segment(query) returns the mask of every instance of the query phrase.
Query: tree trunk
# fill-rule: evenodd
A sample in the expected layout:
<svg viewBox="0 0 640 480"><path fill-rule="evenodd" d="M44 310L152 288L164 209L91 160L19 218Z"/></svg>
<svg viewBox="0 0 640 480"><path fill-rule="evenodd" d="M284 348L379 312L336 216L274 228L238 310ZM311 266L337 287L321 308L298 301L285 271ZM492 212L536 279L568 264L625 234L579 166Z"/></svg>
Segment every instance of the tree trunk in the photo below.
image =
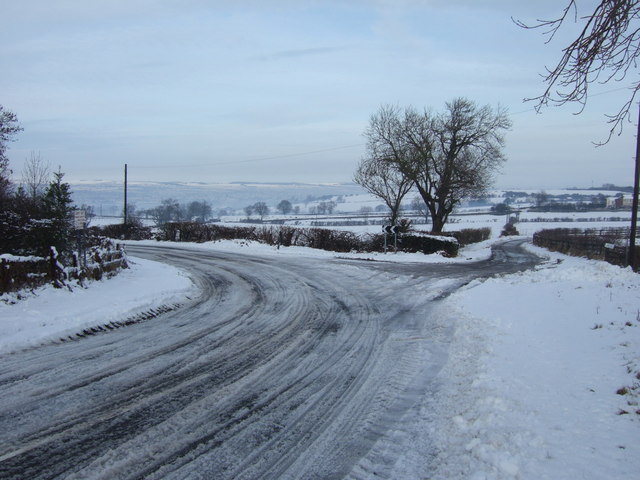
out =
<svg viewBox="0 0 640 480"><path fill-rule="evenodd" d="M432 222L432 226L431 231L434 233L441 233L444 227L446 221L446 217L443 212L435 201L432 201L427 204L428 209L430 213Z"/></svg>
<svg viewBox="0 0 640 480"><path fill-rule="evenodd" d="M432 233L442 233L445 224L445 220L443 219L441 215L435 214L437 215L432 215Z"/></svg>

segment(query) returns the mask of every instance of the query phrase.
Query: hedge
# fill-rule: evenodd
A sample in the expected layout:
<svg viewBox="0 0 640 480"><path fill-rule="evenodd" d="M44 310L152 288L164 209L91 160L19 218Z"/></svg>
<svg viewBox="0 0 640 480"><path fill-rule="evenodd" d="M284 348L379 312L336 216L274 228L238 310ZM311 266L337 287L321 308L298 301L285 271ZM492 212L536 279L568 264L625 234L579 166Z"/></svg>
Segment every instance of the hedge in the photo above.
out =
<svg viewBox="0 0 640 480"><path fill-rule="evenodd" d="M380 252L384 250L384 234L379 234L359 236L352 232L319 228L297 228L286 226L254 226L232 227L213 224L204 224L191 222L165 223L159 230L156 236L157 240L203 243L201 242L242 239L277 246L301 246L338 252ZM427 254L442 252L448 256L457 256L459 242L454 238L417 233L415 234L403 234L398 237L398 250L405 252L421 252ZM392 247L394 242L392 237L388 237L388 247ZM484 235L474 234L479 238Z"/></svg>
<svg viewBox="0 0 640 480"><path fill-rule="evenodd" d="M627 252L628 248L624 246L628 241L630 232L628 228L582 229L559 228L542 230L533 234L533 244L554 251L570 255L585 257L591 259L603 260L616 265L623 266L628 266ZM636 265L640 259L640 247L635 247Z"/></svg>

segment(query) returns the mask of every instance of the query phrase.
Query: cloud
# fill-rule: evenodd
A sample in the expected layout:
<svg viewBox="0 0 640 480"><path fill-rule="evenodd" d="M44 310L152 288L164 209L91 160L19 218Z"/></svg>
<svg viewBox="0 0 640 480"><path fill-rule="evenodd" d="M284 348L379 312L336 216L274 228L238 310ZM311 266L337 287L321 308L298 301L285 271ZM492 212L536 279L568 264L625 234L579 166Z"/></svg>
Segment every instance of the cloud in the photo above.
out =
<svg viewBox="0 0 640 480"><path fill-rule="evenodd" d="M343 51L347 49L347 47L310 47L312 48L307 48L284 50L258 56L258 60L268 61L291 58L329 54Z"/></svg>

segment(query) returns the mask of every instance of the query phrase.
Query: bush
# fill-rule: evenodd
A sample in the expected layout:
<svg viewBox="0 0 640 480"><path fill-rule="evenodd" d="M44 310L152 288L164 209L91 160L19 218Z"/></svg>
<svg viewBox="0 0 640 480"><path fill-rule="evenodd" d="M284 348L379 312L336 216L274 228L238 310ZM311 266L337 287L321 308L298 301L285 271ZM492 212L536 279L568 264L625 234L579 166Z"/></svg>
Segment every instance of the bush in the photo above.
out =
<svg viewBox="0 0 640 480"><path fill-rule="evenodd" d="M361 251L364 243L353 232L339 231L318 228L300 229L297 245L331 251L342 252Z"/></svg>
<svg viewBox="0 0 640 480"><path fill-rule="evenodd" d="M115 239L144 240L152 239L152 231L150 227L144 227L139 221L126 224L117 224L107 225L99 227L95 226L87 229L89 234L92 235L102 236Z"/></svg>
<svg viewBox="0 0 640 480"><path fill-rule="evenodd" d="M403 218L397 222L397 226L399 227L401 233L405 234L412 230L413 226L413 223L411 219Z"/></svg>
<svg viewBox="0 0 640 480"><path fill-rule="evenodd" d="M42 285L51 279L51 264L48 258L44 257L28 256L16 256L9 254L0 255L0 293L16 291L26 288L32 289Z"/></svg>
<svg viewBox="0 0 640 480"><path fill-rule="evenodd" d="M452 232L452 236L458 241L459 245L463 246L488 240L491 236L491 228L480 228L474 229L470 228L468 229L463 229L459 231Z"/></svg>
<svg viewBox="0 0 640 480"><path fill-rule="evenodd" d="M502 232L501 233L501 237L508 236L514 236L519 235L519 233L517 229L513 223L507 223L503 228Z"/></svg>
<svg viewBox="0 0 640 480"><path fill-rule="evenodd" d="M438 236L414 234L415 235L405 235L399 238L399 250L404 252L413 253L421 252L425 254L430 254L439 252L443 252L444 256L451 257L456 257L459 249L459 244L456 239L443 236Z"/></svg>

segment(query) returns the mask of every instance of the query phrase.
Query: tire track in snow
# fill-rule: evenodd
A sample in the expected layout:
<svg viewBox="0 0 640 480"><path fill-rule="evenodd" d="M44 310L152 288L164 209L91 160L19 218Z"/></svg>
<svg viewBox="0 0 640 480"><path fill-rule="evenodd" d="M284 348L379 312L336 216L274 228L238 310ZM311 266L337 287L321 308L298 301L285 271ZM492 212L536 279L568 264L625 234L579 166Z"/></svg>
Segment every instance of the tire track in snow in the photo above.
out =
<svg viewBox="0 0 640 480"><path fill-rule="evenodd" d="M183 309L119 331L2 358L1 378L15 379L0 388L0 478L292 478L319 475L343 478L356 468L384 471L385 465L376 465L368 451L392 451L380 441L429 385L418 377L437 372L437 357L429 370L424 361L438 347L429 343L427 295L411 296L411 289L428 289L428 282L446 272L458 284L478 275L512 269L508 260L478 263L475 273L461 267L400 267L385 265L351 265L313 260L285 261L161 248L145 248L146 254L189 268L204 293ZM398 338L415 339L401 347Z"/></svg>

